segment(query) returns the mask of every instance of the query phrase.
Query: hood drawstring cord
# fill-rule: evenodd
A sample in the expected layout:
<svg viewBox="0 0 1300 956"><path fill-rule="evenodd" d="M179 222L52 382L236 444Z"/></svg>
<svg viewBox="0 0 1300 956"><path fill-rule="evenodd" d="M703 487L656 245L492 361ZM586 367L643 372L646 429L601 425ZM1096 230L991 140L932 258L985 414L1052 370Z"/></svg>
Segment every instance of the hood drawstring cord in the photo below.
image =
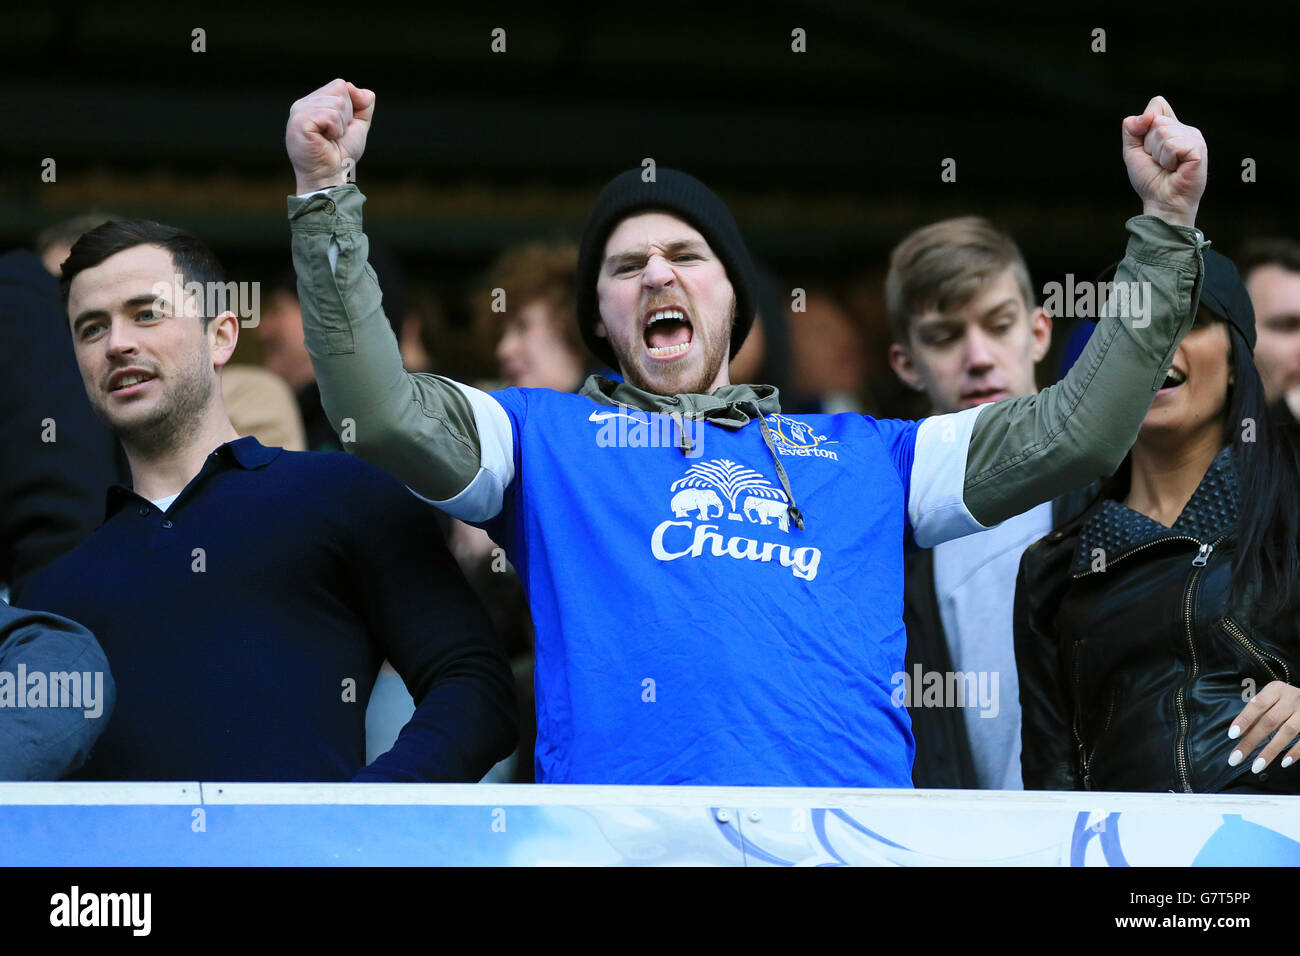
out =
<svg viewBox="0 0 1300 956"><path fill-rule="evenodd" d="M760 423L762 436L767 448L773 459L780 481L788 499L787 511L798 529L804 530L804 521L801 511L796 505L794 495L784 468L775 450L769 427L754 402L748 402L754 416Z"/></svg>
<svg viewBox="0 0 1300 956"><path fill-rule="evenodd" d="M738 410L750 420L758 419L763 440L771 456L788 501L787 512L798 530L805 530L804 516L797 505L787 474L776 451L770 429L757 403L751 400L733 403L728 407ZM677 445L684 455L691 455L696 448L688 435L686 419L679 409L666 412L676 425L680 435ZM723 427L741 428L744 422L719 415L716 423ZM706 421L711 419L707 411L703 417ZM695 415L690 415L690 421L698 420Z"/></svg>
<svg viewBox="0 0 1300 956"><path fill-rule="evenodd" d="M689 457L694 450L694 447L688 435L681 411L674 410L669 413L671 418L676 424L680 432L680 439L678 446L683 453Z"/></svg>

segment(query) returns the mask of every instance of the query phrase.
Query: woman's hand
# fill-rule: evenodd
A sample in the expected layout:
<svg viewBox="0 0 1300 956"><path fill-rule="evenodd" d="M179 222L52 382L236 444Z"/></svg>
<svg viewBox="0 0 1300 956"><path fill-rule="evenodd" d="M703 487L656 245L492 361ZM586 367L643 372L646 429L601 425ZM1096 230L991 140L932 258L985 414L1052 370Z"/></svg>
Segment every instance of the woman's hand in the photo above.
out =
<svg viewBox="0 0 1300 956"><path fill-rule="evenodd" d="M1287 751L1279 767L1286 768L1300 758L1300 689L1280 681L1273 681L1266 685L1242 710L1234 720L1228 731L1229 740L1239 740L1228 760L1229 766L1237 766L1275 731L1273 738L1257 757L1251 767L1252 773L1259 774L1280 754Z"/></svg>

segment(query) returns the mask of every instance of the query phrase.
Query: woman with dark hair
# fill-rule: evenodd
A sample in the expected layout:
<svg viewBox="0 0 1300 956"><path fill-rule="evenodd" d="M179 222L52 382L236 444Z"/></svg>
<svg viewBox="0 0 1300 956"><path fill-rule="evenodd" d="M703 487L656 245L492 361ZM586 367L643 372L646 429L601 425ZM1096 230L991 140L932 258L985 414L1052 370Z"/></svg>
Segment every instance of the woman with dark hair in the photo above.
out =
<svg viewBox="0 0 1300 956"><path fill-rule="evenodd" d="M1300 441L1294 424L1272 421L1252 356L1255 332L1250 300L1230 259L1208 250L1196 323L1180 345L1130 454L1084 514L1030 547L1022 559L1015 606L1015 638L1023 718L1022 768L1026 788L1204 792L1300 792L1300 557Z"/></svg>

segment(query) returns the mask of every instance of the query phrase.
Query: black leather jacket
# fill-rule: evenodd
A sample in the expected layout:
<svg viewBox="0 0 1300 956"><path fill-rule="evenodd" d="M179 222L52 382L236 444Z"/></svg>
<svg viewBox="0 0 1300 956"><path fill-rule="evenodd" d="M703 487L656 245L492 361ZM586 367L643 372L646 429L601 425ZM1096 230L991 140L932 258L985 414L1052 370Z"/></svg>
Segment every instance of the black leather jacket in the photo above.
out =
<svg viewBox="0 0 1300 956"><path fill-rule="evenodd" d="M1026 789L1207 792L1238 791L1300 793L1300 762L1282 771L1279 757L1259 776L1250 773L1252 754L1236 767L1227 765L1233 747L1226 730L1245 704L1245 693L1278 679L1294 684L1300 681L1300 653L1277 635L1251 625L1246 607L1230 605L1230 582L1236 547L1238 486L1231 446L1218 455L1172 529L1107 498L1079 519L1029 547L1022 558L1015 605L1015 637L1022 710L1022 767Z"/></svg>

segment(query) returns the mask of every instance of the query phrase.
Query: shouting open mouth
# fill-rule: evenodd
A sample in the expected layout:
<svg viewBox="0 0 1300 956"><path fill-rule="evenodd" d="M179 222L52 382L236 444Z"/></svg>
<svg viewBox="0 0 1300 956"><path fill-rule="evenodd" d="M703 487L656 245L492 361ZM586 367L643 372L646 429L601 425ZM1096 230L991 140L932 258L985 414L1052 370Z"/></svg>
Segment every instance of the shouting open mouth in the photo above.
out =
<svg viewBox="0 0 1300 956"><path fill-rule="evenodd" d="M688 312L680 306L661 306L647 312L644 317L643 336L647 353L654 361L664 362L678 360L689 352L693 343L693 328Z"/></svg>

